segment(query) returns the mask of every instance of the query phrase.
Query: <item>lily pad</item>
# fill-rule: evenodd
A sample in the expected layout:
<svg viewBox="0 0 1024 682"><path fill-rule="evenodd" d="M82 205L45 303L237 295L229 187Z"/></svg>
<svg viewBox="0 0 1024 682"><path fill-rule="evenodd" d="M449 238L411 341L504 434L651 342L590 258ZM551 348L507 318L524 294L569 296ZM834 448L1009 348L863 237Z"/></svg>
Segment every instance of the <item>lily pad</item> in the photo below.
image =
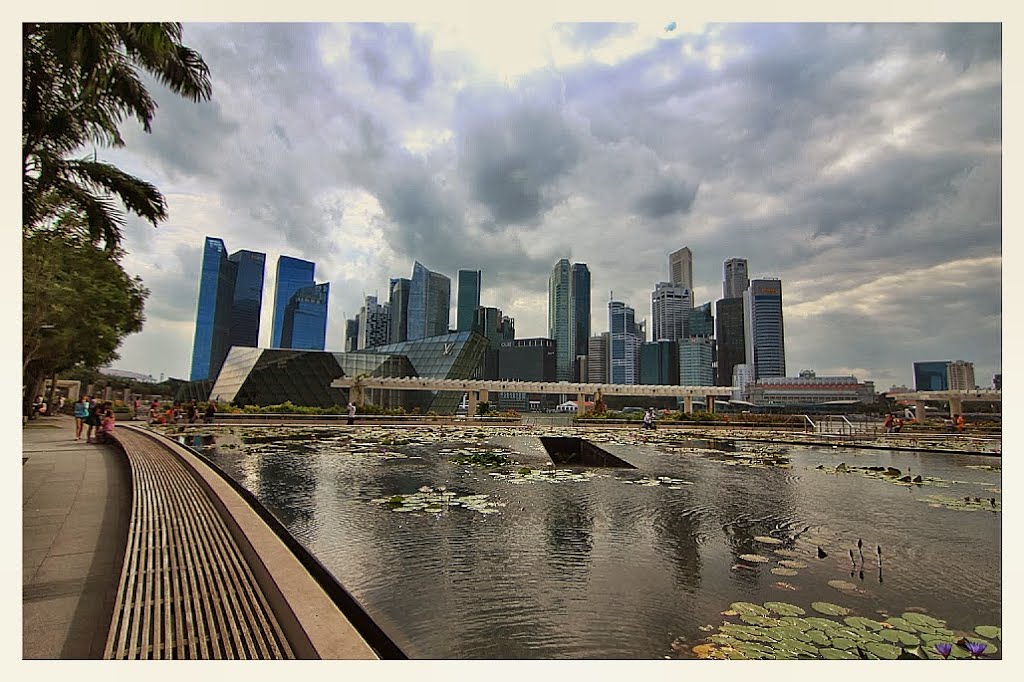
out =
<svg viewBox="0 0 1024 682"><path fill-rule="evenodd" d="M874 654L882 659L891 660L895 660L901 652L900 648L884 642L866 642L863 647L867 651Z"/></svg>
<svg viewBox="0 0 1024 682"><path fill-rule="evenodd" d="M983 637L990 638L1001 639L1001 628L997 626L983 625L979 625L974 628L974 631Z"/></svg>
<svg viewBox="0 0 1024 682"><path fill-rule="evenodd" d="M846 591L854 591L858 589L857 585L843 580L829 580L827 584L832 587L839 590Z"/></svg>
<svg viewBox="0 0 1024 682"><path fill-rule="evenodd" d="M781 616L799 616L803 615L807 612L800 607L795 605L783 602L777 602L772 601L763 603L765 607Z"/></svg>
<svg viewBox="0 0 1024 682"><path fill-rule="evenodd" d="M831 640L825 633L820 630L808 630L806 633L812 643L822 646L827 646L831 644Z"/></svg>
<svg viewBox="0 0 1024 682"><path fill-rule="evenodd" d="M892 627L902 631L913 633L919 631L915 625L905 619L898 617L892 617L887 619L887 621Z"/></svg>
<svg viewBox="0 0 1024 682"><path fill-rule="evenodd" d="M739 558L746 561L758 563L766 563L770 561L770 559L766 557L760 555L754 554L740 554Z"/></svg>
<svg viewBox="0 0 1024 682"><path fill-rule="evenodd" d="M859 656L855 653L847 649L833 648L829 647L820 649L819 652L823 658L830 660L858 660Z"/></svg>
<svg viewBox="0 0 1024 682"><path fill-rule="evenodd" d="M744 613L740 615L740 619L745 623L752 625L763 627L772 627L777 625L781 622L776 619L766 616Z"/></svg>
<svg viewBox="0 0 1024 682"><path fill-rule="evenodd" d="M885 640L890 643L906 647L915 646L920 644L920 639L913 634L893 628L883 630L878 634Z"/></svg>
<svg viewBox="0 0 1024 682"><path fill-rule="evenodd" d="M923 626L934 629L945 628L946 622L921 613L907 612L902 614L903 620L907 621L917 626Z"/></svg>
<svg viewBox="0 0 1024 682"><path fill-rule="evenodd" d="M753 539L759 542L772 545L781 544L783 541L773 537L765 536L755 536Z"/></svg>
<svg viewBox="0 0 1024 682"><path fill-rule="evenodd" d="M797 575L798 571L792 569L780 567L775 567L769 570L772 574L789 577Z"/></svg>
<svg viewBox="0 0 1024 682"><path fill-rule="evenodd" d="M856 648L856 642L851 639L843 637L833 637L831 641L832 647L845 650Z"/></svg>
<svg viewBox="0 0 1024 682"><path fill-rule="evenodd" d="M791 549L782 548L773 550L773 553L782 556L793 558L799 557L804 555L802 553Z"/></svg>
<svg viewBox="0 0 1024 682"><path fill-rule="evenodd" d="M730 605L730 609L735 611L739 614L744 614L766 616L769 614L769 610L758 604L746 602L735 602Z"/></svg>
<svg viewBox="0 0 1024 682"><path fill-rule="evenodd" d="M842 616L849 614L849 609L832 603L824 602L815 602L811 604L812 609L825 615Z"/></svg>
<svg viewBox="0 0 1024 682"><path fill-rule="evenodd" d="M864 630L879 631L883 630L883 624L877 621L863 617L857 616L850 616L843 619L848 626Z"/></svg>

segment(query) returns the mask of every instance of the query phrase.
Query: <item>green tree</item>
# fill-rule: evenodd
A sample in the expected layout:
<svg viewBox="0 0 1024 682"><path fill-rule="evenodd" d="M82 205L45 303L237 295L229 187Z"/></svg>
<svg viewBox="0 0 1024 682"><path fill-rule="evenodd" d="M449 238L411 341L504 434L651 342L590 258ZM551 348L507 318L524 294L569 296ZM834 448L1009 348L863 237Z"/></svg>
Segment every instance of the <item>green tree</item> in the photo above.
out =
<svg viewBox="0 0 1024 682"><path fill-rule="evenodd" d="M127 335L141 330L144 319L143 306L148 293L139 278L129 276L118 262L117 253L101 249L82 236L53 229L39 230L23 237L23 401L30 401L46 377L77 366L93 368L105 365L117 358L116 349Z"/></svg>
<svg viewBox="0 0 1024 682"><path fill-rule="evenodd" d="M23 30L23 231L28 232L51 221L67 208L84 216L83 229L92 243L104 242L108 251L118 247L125 214L116 207L115 198L128 210L156 225L167 216L165 199L156 187L90 155L82 155L88 145L124 146L118 127L125 118L134 117L148 133L157 107L139 75L142 69L174 92L195 102L210 98L211 90L208 67L198 53L182 44L180 23L24 23Z"/></svg>

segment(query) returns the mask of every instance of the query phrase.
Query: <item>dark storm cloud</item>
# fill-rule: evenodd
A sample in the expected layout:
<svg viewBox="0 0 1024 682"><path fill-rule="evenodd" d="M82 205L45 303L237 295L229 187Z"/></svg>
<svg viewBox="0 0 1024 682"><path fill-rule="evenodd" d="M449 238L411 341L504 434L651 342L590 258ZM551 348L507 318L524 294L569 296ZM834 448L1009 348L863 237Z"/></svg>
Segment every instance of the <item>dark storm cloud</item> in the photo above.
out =
<svg viewBox="0 0 1024 682"><path fill-rule="evenodd" d="M695 200L698 189L698 184L688 182L684 180L672 181L664 178L658 185L639 197L634 203L634 208L644 217L656 220L671 216L687 213Z"/></svg>
<svg viewBox="0 0 1024 682"><path fill-rule="evenodd" d="M577 134L558 112L534 106L524 106L501 112L496 116L480 120L470 129L465 131L460 162L462 172L466 175L472 197L486 207L496 225L535 223L545 211L565 197L557 182L580 160L581 144Z"/></svg>
<svg viewBox="0 0 1024 682"><path fill-rule="evenodd" d="M399 91L404 99L412 101L419 99L422 93L432 85L433 79L430 42L416 34L410 24L357 24L353 26L352 43L352 54L365 68L373 83Z"/></svg>

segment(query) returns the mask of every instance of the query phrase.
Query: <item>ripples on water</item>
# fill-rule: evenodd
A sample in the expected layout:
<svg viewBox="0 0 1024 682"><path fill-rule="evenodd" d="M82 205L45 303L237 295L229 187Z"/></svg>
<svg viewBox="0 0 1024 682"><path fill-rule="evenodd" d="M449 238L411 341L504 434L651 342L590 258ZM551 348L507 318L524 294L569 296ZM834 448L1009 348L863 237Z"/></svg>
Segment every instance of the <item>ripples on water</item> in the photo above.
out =
<svg viewBox="0 0 1024 682"><path fill-rule="evenodd" d="M967 465L999 463L991 457L789 447L788 468L735 466L709 450L669 451L654 444L601 444L639 470L600 469L591 481L514 484L488 475L491 470L450 463L437 449L489 443L515 449L519 461L537 468L548 458L535 438L504 437L367 449L340 429L319 430L315 440L299 438L304 429L287 438L238 448L206 448L215 462L253 492L365 607L407 654L414 658L662 658L677 636L694 645L707 635L698 627L723 622L720 613L733 601L787 601L805 607L817 599L843 604L868 617L920 608L961 630L1001 622L1000 514L937 509L917 500L925 495L1002 497L988 490L1000 485L1000 471L968 469ZM459 507L439 514L394 512L372 500L441 485L459 494L485 494L504 505L498 514L485 515ZM814 469L819 463L831 468L843 460L852 466L891 466L956 482L948 488L900 486L851 474L837 475ZM769 570L784 557L807 564L794 576L774 576ZM625 483L661 475L693 484L648 486ZM856 594L840 593L826 583L839 578L859 585ZM865 562L849 561L858 539L863 539ZM747 553L772 559L760 565L739 558ZM877 566L876 545L882 546L882 570ZM760 543L758 536L779 539L779 544ZM819 560L818 546L829 555Z"/></svg>

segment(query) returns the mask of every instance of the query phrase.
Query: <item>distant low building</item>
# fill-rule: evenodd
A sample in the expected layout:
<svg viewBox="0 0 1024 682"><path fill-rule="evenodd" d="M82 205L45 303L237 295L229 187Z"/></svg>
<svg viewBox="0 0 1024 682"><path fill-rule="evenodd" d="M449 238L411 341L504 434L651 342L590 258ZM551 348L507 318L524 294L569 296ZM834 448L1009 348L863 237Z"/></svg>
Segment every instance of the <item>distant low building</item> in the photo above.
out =
<svg viewBox="0 0 1024 682"><path fill-rule="evenodd" d="M862 403L873 403L876 398L874 383L870 381L860 382L853 376L829 376L817 377L813 371L803 371L799 377L766 377L748 385L748 400L757 405L774 405L815 404L850 401Z"/></svg>

